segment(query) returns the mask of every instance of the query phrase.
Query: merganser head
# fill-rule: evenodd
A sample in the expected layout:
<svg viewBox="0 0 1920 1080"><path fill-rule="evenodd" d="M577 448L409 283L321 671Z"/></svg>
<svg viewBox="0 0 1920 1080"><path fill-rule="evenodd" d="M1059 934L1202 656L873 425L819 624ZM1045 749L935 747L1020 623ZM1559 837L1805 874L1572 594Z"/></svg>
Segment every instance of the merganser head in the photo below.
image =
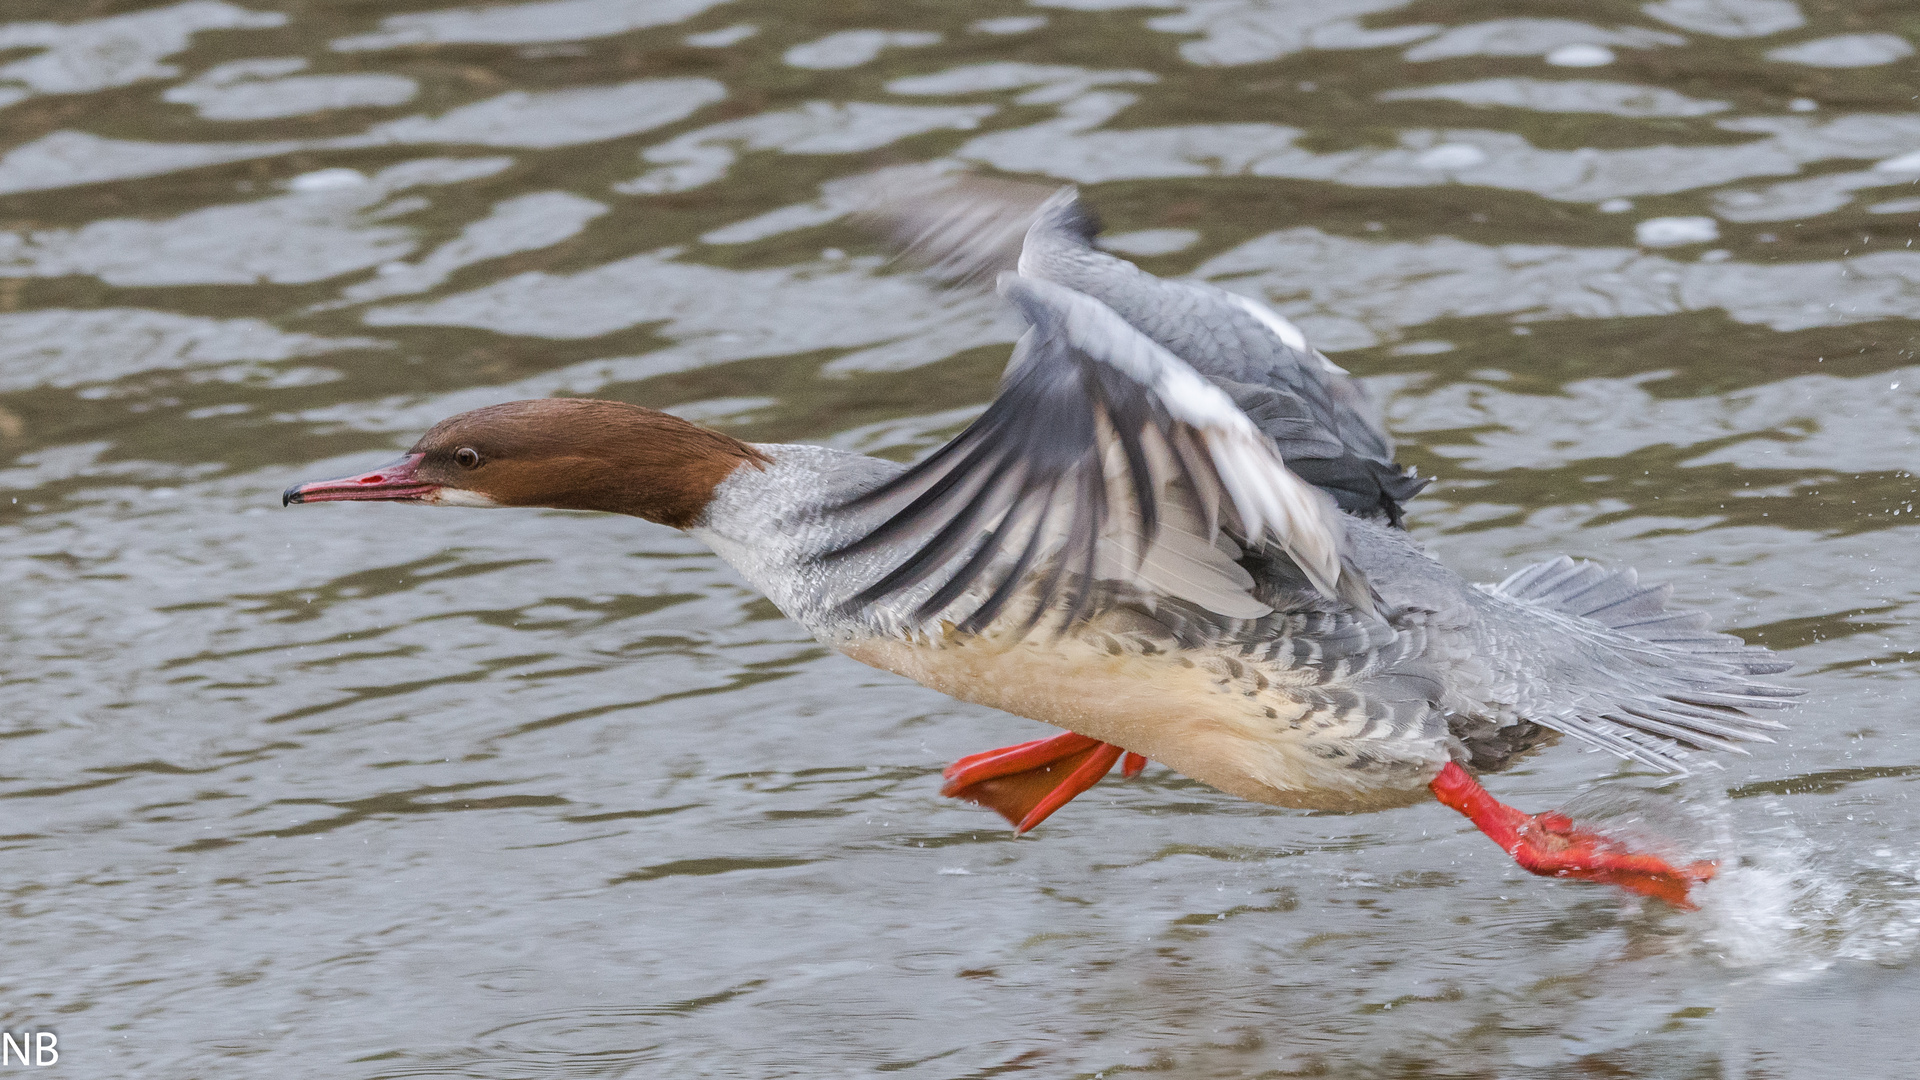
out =
<svg viewBox="0 0 1920 1080"><path fill-rule="evenodd" d="M431 428L406 455L373 472L295 485L284 493L283 504L332 501L406 501L459 506L521 506L623 513L683 529L697 522L718 484L745 462L761 467L769 459L752 445L663 412L619 402L581 399L541 399L489 406L450 417Z"/></svg>

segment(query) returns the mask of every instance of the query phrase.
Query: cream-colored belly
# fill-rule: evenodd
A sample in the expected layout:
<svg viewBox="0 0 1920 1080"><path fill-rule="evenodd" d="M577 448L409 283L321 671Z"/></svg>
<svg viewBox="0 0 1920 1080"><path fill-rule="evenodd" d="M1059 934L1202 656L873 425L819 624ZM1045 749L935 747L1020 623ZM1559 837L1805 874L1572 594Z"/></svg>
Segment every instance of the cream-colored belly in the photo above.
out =
<svg viewBox="0 0 1920 1080"><path fill-rule="evenodd" d="M1283 680L1254 674L1229 655L1200 652L1146 652L1098 646L1099 636L1051 639L1043 633L1011 646L965 635L919 641L875 637L838 646L856 660L902 675L954 697L1059 726L1125 748L1230 793L1264 803L1307 809L1364 810L1406 805L1428 797L1425 785L1448 760L1437 742L1397 740L1385 745L1359 737L1365 721L1337 721L1289 694Z"/></svg>

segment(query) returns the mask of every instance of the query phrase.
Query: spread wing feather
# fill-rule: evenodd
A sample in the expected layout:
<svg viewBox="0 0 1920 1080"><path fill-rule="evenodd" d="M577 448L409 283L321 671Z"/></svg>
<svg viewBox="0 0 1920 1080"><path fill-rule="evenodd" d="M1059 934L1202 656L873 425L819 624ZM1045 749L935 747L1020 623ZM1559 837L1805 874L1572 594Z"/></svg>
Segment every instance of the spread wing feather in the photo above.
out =
<svg viewBox="0 0 1920 1080"><path fill-rule="evenodd" d="M1053 189L984 177L957 174L931 182L872 182L861 217L885 230L902 259L921 265L936 279L961 287L991 282L997 272L1017 269L1021 276L1061 284L1105 304L1139 333L1184 360L1200 376L1226 390L1260 430L1273 439L1297 475L1328 492L1344 511L1400 524L1403 505L1427 483L1393 462L1392 444L1363 388L1347 373L1310 346L1299 329L1262 303L1203 282L1160 279L1092 246L1100 223L1072 188Z"/></svg>
<svg viewBox="0 0 1920 1080"><path fill-rule="evenodd" d="M884 550L906 553L848 602L857 608L915 595L914 621L948 616L969 632L983 629L1018 601L1029 606L1028 629L1064 600L1060 626L1071 625L1099 603L1101 590L1119 584L1148 597L1177 597L1229 618L1256 618L1272 610L1253 597L1253 578L1237 561L1244 547L1269 548L1293 562L1315 589L1372 614L1376 609L1364 580L1344 558L1341 515L1328 497L1290 472L1270 439L1258 431L1228 395L1095 299L1051 282L1003 273L998 288L1029 321L995 402L960 435L918 465L837 511L862 518L880 508L892 513L830 558ZM968 596L978 601L963 613L953 608Z"/></svg>

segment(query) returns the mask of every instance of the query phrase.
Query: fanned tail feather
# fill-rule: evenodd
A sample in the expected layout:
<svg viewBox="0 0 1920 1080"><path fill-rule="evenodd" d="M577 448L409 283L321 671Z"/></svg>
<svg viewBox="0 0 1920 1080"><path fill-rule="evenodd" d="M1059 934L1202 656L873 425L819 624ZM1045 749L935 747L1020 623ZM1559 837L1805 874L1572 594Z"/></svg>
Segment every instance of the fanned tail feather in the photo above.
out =
<svg viewBox="0 0 1920 1080"><path fill-rule="evenodd" d="M1672 772L1688 772L1689 748L1745 753L1739 742L1773 742L1768 733L1786 726L1747 711L1783 708L1804 691L1757 681L1752 677L1779 673L1792 666L1767 649L1706 628L1710 618L1703 612L1667 608L1673 590L1667 585L1642 585L1634 569L1615 570L1562 557L1522 569L1484 592L1560 617L1561 627L1575 636L1565 644L1598 668L1580 691L1561 693L1553 685L1535 686L1516 704L1526 717L1622 756Z"/></svg>

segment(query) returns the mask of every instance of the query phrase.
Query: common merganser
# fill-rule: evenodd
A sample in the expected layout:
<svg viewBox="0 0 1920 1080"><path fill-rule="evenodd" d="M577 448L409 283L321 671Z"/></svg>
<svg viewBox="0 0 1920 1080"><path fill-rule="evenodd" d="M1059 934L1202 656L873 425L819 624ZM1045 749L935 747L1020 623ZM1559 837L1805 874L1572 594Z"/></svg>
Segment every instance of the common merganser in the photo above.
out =
<svg viewBox="0 0 1920 1080"><path fill-rule="evenodd" d="M617 512L690 531L820 640L854 658L962 699L1069 729L1062 735L963 758L947 769L944 792L995 808L1024 832L1096 782L1122 758L1129 777L1151 759L1235 795L1278 806L1347 811L1390 808L1437 796L1536 874L1610 882L1681 907L1714 863L1669 864L1550 813L1530 815L1495 801L1474 778L1564 734L1667 772L1687 772L1689 748L1731 750L1783 726L1748 711L1781 707L1798 691L1753 680L1789 667L1765 649L1705 629L1706 615L1667 607L1670 586L1641 586L1635 573L1559 558L1521 570L1496 586L1472 585L1436 561L1400 528L1403 503L1425 484L1393 463L1390 441L1359 384L1264 304L1202 283L1159 279L1092 246L1097 225L1070 188L1024 208L957 190L906 215L906 244L953 278L997 273L997 290L1027 321L995 401L957 437L913 467L820 446L751 444L659 411L607 400L547 399L481 407L435 424L403 458L370 473L292 486L283 501L392 500L456 506L522 506ZM987 236L1014 217L1013 245Z"/></svg>

